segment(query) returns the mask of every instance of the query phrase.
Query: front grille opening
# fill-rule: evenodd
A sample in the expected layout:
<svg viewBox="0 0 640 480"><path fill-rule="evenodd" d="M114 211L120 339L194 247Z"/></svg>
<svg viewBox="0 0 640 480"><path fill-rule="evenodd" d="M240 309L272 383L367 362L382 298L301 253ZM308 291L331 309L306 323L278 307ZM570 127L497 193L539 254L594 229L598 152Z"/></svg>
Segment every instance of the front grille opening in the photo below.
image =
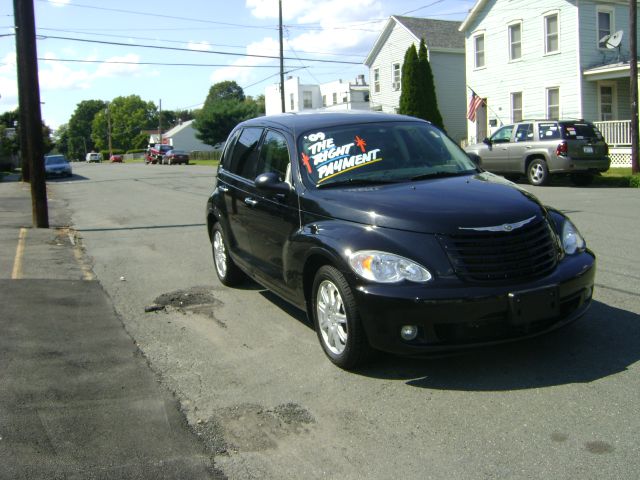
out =
<svg viewBox="0 0 640 480"><path fill-rule="evenodd" d="M438 237L446 252L457 275L464 280L476 282L501 282L513 280L524 280L538 278L549 274L557 265L559 253L557 242L547 221L541 219L536 222L508 232L466 232L458 234Z"/></svg>

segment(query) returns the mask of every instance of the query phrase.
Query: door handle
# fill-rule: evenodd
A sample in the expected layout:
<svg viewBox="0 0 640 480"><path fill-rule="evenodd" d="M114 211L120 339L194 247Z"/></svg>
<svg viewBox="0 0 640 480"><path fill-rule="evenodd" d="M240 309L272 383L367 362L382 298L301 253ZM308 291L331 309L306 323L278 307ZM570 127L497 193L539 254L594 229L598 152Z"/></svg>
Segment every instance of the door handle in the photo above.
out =
<svg viewBox="0 0 640 480"><path fill-rule="evenodd" d="M227 193L229 190L229 188L223 185L219 185L221 186L218 186L219 190L224 193Z"/></svg>
<svg viewBox="0 0 640 480"><path fill-rule="evenodd" d="M526 146L526 149L530 149L533 147L530 146Z"/></svg>
<svg viewBox="0 0 640 480"><path fill-rule="evenodd" d="M258 201L253 199L249 197L248 197L244 199L244 203L252 207L256 206L258 203Z"/></svg>

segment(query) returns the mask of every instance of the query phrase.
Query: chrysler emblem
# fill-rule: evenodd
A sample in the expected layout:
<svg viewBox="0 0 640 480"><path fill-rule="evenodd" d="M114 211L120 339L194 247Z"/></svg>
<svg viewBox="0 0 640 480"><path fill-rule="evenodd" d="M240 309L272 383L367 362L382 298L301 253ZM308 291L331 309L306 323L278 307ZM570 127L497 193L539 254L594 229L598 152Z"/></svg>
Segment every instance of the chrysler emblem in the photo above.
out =
<svg viewBox="0 0 640 480"><path fill-rule="evenodd" d="M460 230L487 231L490 232L502 232L500 231L508 232L520 228L525 225L529 223L537 217L533 216L529 218L522 221L508 224L504 224L495 226L475 227L459 227Z"/></svg>

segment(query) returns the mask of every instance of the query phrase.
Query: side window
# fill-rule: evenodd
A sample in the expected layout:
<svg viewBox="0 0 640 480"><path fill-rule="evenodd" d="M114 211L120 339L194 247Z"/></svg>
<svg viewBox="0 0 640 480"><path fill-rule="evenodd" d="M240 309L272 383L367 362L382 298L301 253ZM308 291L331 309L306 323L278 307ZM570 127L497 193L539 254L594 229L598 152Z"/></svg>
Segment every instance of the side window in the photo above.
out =
<svg viewBox="0 0 640 480"><path fill-rule="evenodd" d="M249 179L254 179L257 174L257 147L263 132L262 128L245 128L240 135L234 147L230 161L229 170L233 173Z"/></svg>
<svg viewBox="0 0 640 480"><path fill-rule="evenodd" d="M290 162L290 158L286 140L281 134L274 131L268 131L266 135L260 152L259 173L278 172L281 181L287 180L287 175Z"/></svg>
<svg viewBox="0 0 640 480"><path fill-rule="evenodd" d="M515 142L529 141L533 140L533 124L521 124L517 126L515 137Z"/></svg>
<svg viewBox="0 0 640 480"><path fill-rule="evenodd" d="M540 140L551 140L560 138L560 129L556 123L540 123L538 127L539 137Z"/></svg>
<svg viewBox="0 0 640 480"><path fill-rule="evenodd" d="M237 130L233 135L233 136L228 139L226 143L226 147L223 153L223 157L221 163L223 168L230 171L231 160L234 149L235 144L240 134L241 130Z"/></svg>
<svg viewBox="0 0 640 480"><path fill-rule="evenodd" d="M497 143L507 143L510 141L514 126L513 125L509 125L501 128L493 134L491 138L492 142Z"/></svg>

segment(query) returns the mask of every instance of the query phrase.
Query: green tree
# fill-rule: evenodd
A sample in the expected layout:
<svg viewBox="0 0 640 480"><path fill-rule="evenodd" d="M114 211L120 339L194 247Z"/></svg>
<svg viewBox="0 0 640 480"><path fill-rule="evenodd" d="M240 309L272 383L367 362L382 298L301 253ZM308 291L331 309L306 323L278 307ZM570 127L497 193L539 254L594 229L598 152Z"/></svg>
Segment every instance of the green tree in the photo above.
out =
<svg viewBox="0 0 640 480"><path fill-rule="evenodd" d="M53 135L54 151L69 157L69 133L68 124L61 124L55 131Z"/></svg>
<svg viewBox="0 0 640 480"><path fill-rule="evenodd" d="M444 123L438 107L435 85L433 75L428 58L427 49L423 38L421 38L418 55L418 82L420 86L421 96L419 99L420 105L420 113L419 117L429 121L444 131Z"/></svg>
<svg viewBox="0 0 640 480"><path fill-rule="evenodd" d="M97 112L93 120L91 137L96 150L105 150L109 148L109 120L111 125L111 132L112 148L126 151L146 147L149 137L141 131L157 127L157 108L153 102L145 102L137 95L131 95L126 97L121 96L115 98L103 109Z"/></svg>
<svg viewBox="0 0 640 480"><path fill-rule="evenodd" d="M421 86L419 82L419 67L418 56L414 43L406 51L401 73L401 94L399 104L399 113L418 117L422 119L420 108L421 103L420 99L421 91L420 93Z"/></svg>
<svg viewBox="0 0 640 480"><path fill-rule="evenodd" d="M225 140L233 128L240 122L260 115L260 104L252 99L246 99L242 88L232 81L225 81L212 86L201 110L197 113L194 125L197 131L196 137L208 145L214 145Z"/></svg>
<svg viewBox="0 0 640 480"><path fill-rule="evenodd" d="M67 133L65 137L67 144L66 150L70 159L78 159L83 160L87 152L95 149L96 147L92 138L92 124L94 119L97 114L105 109L106 103L101 100L85 100L78 103L74 112L71 116L68 123ZM62 148L58 143L58 149Z"/></svg>

